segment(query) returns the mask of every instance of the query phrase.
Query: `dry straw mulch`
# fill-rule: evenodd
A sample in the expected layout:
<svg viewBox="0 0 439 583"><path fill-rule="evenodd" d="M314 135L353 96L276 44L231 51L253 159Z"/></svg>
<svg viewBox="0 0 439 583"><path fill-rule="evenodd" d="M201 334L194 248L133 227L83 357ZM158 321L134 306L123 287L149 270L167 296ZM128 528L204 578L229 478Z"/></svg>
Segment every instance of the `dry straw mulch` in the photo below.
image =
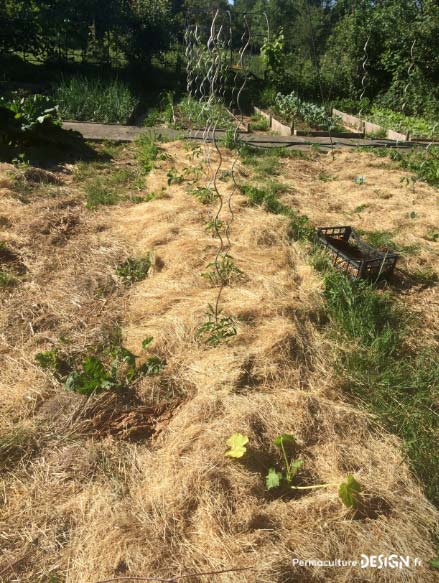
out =
<svg viewBox="0 0 439 583"><path fill-rule="evenodd" d="M76 187L62 176L61 194L49 200L43 194L27 205L15 199L6 178L1 191L6 236L27 270L22 283L2 300L1 367L0 376L2 431L21 431L26 454L2 479L2 547L0 578L5 581L48 581L50 574L70 583L85 583L118 576L169 576L239 567L253 569L190 579L234 583L313 581L435 581L433 573L424 566L403 571L383 570L292 568L292 558L358 560L361 554L408 555L426 560L435 555L431 535L437 515L408 469L398 440L380 429L376 421L342 399L331 364L331 349L322 331L321 280L306 261L300 246L288 242L286 219L245 205L244 197L236 195L231 254L244 276L231 282L223 293L223 311L239 319L238 336L213 349L196 340L196 331L216 293L200 275L212 259L217 243L206 229L210 209L188 194L185 183L169 187L166 199L94 213L86 212ZM70 393L33 363L33 355L68 337L69 349L79 354L107 339L118 320L123 324L124 345L136 354L144 337L153 336L155 349L167 362L165 370L157 377L146 378L127 396L104 395L92 401ZM300 445L303 483L339 482L352 472L364 488L364 511L361 515L342 506L335 487L282 497L266 493L263 474L276 456L273 439L282 432L295 434ZM114 277L114 266L129 255L142 255L151 250L155 263L150 277L126 289ZM169 156L149 177L150 190L166 185L166 170L193 165L181 143L162 145ZM250 437L250 455L241 462L224 458L226 438L238 431Z"/></svg>

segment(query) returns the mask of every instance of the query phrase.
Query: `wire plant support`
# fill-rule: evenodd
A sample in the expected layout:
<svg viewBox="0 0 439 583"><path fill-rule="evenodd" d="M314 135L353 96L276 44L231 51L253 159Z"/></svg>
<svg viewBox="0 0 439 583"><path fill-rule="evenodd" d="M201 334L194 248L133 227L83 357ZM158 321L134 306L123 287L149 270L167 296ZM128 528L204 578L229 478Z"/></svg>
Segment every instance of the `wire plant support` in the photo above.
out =
<svg viewBox="0 0 439 583"><path fill-rule="evenodd" d="M201 137L203 142L204 164L206 171L206 188L212 192L217 203L216 209L211 213L210 220L214 236L219 242L212 265L214 269L214 280L217 290L215 301L210 305L209 320L213 318L214 324L218 325L224 319L220 305L223 291L228 282L224 276L224 267L233 259L230 254L232 243L231 227L234 219L233 197L237 190L236 168L239 158L238 147L240 139L239 133L244 117L242 105L242 98L248 82L249 72L248 56L253 42L252 29L251 25L254 18L263 17L269 34L268 16L263 12L237 12L232 14L231 10L219 8L213 11L200 9L189 11L186 16L186 24L184 37L187 68L187 91L189 98L197 101L201 105L193 121L196 129L196 137ZM226 138L229 146L235 153L231 160L229 172L232 178L232 188L226 192L219 180L224 170L225 160L220 147L220 130L222 135ZM226 128L221 127L221 111L234 112Z"/></svg>

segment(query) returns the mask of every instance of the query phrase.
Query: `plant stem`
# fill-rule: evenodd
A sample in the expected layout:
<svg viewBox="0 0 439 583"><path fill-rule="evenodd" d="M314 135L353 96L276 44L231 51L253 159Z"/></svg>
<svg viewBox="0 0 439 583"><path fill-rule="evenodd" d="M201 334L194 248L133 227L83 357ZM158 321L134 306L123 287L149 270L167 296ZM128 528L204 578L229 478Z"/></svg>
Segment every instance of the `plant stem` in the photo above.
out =
<svg viewBox="0 0 439 583"><path fill-rule="evenodd" d="M291 489L300 490L306 490L331 487L339 486L339 484L333 483L328 483L326 484L322 484L307 486L291 486L290 485Z"/></svg>

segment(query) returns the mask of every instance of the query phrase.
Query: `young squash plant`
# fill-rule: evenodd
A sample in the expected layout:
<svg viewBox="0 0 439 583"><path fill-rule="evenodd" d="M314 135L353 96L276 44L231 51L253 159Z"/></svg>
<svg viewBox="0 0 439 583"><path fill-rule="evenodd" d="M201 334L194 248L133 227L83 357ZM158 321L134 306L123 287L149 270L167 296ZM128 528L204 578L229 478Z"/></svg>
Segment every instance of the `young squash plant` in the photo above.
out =
<svg viewBox="0 0 439 583"><path fill-rule="evenodd" d="M279 472L274 468L270 468L266 477L266 485L268 490L281 486L283 482L292 488L295 488L292 484L295 477L298 471L304 464L303 460L290 458L287 454L285 446L289 444L293 446L297 443L295 437L289 434L282 434L275 439L274 443L282 452L284 467L283 472Z"/></svg>
<svg viewBox="0 0 439 583"><path fill-rule="evenodd" d="M296 445L297 442L294 436L289 434L281 434L273 442L280 450L282 454L283 466L281 472L273 467L269 468L268 472L265 478L266 487L269 490L285 486L293 490L308 490L333 487L337 487L339 498L347 508L356 508L360 505L361 485L350 473L342 483L329 483L304 486L298 486L293 483L299 470L303 467L304 461L300 459L296 459L287 454L287 447ZM235 433L226 441L229 448L225 453L225 456L237 459L244 457L247 451L248 437L239 433Z"/></svg>
<svg viewBox="0 0 439 583"><path fill-rule="evenodd" d="M71 363L55 350L38 353L35 357L36 362L44 369L50 370L59 380L63 382L66 389L75 392L89 396L105 391L112 390L116 391L128 388L130 384L144 376L150 376L159 374L165 366L165 361L157 356L151 356L141 365L137 364L138 356L122 346L118 345L103 352L103 359L93 355L86 357L79 366L72 369ZM154 338L148 337L142 343L142 349L146 350Z"/></svg>

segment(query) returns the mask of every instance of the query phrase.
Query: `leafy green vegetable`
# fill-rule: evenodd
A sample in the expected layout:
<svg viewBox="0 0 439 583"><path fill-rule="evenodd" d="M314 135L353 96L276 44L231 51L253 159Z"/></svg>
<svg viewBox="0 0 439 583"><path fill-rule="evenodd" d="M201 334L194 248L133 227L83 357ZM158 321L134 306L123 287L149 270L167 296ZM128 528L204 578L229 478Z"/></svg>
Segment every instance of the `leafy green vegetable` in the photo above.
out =
<svg viewBox="0 0 439 583"><path fill-rule="evenodd" d="M289 434L283 434L279 436L274 440L274 444L279 447L281 447L286 443L290 443L295 444L296 440L294 436Z"/></svg>
<svg viewBox="0 0 439 583"><path fill-rule="evenodd" d="M283 478L283 474L281 472L277 472L274 468L270 468L266 477L266 486L268 490L279 487Z"/></svg>
<svg viewBox="0 0 439 583"><path fill-rule="evenodd" d="M107 372L102 362L95 357L89 357L85 359L82 368L82 372L74 371L66 378L65 386L68 390L72 390L81 394L90 395L93 393L113 388L115 384L115 380L109 372Z"/></svg>
<svg viewBox="0 0 439 583"><path fill-rule="evenodd" d="M142 349L146 349L151 343L153 341L153 337L151 336L147 337L142 341Z"/></svg>
<svg viewBox="0 0 439 583"><path fill-rule="evenodd" d="M338 492L340 498L345 505L349 508L353 508L357 507L359 500L359 495L361 491L361 485L357 482L353 476L349 474L347 477L346 481L340 484Z"/></svg>
<svg viewBox="0 0 439 583"><path fill-rule="evenodd" d="M226 456L234 458L241 458L246 452L248 448L245 447L249 440L248 437L239 433L234 433L226 442L230 449L225 453Z"/></svg>
<svg viewBox="0 0 439 583"><path fill-rule="evenodd" d="M340 125L340 119L332 116L326 111L325 107L320 106L313 103L302 100L293 92L287 95L277 93L274 104L274 108L283 118L292 124L297 119L301 119L312 127L329 129L329 131L338 129Z"/></svg>

